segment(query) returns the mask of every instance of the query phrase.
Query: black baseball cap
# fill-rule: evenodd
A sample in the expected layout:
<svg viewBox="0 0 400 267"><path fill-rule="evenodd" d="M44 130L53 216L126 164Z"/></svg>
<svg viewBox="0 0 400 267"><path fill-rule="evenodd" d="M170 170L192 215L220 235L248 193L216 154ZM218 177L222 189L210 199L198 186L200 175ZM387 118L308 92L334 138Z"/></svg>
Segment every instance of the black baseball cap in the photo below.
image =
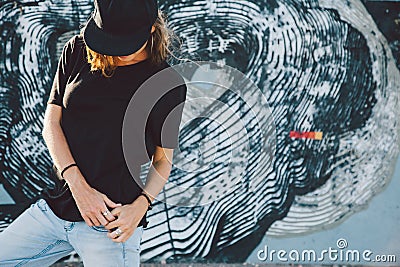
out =
<svg viewBox="0 0 400 267"><path fill-rule="evenodd" d="M157 0L94 0L95 9L90 18L84 27L83 32L83 37L86 44L91 50L104 55L117 56L124 56L134 53L140 49L150 37L152 24L156 21L158 14L158 7Z"/></svg>

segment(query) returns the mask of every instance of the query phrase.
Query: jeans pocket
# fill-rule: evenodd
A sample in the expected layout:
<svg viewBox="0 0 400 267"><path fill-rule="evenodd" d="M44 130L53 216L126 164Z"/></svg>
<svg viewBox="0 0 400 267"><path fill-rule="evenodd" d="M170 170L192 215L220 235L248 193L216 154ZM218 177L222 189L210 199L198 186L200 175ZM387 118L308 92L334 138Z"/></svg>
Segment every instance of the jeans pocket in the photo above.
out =
<svg viewBox="0 0 400 267"><path fill-rule="evenodd" d="M140 253L141 251L141 246L143 231L143 226L138 226L140 227L137 227L132 235L133 236L130 236L126 242L126 244L130 251L134 251L136 253Z"/></svg>
<svg viewBox="0 0 400 267"><path fill-rule="evenodd" d="M102 233L107 232L108 232L108 228L107 230L104 226L100 225L101 226L91 226L90 228L98 232L104 232Z"/></svg>

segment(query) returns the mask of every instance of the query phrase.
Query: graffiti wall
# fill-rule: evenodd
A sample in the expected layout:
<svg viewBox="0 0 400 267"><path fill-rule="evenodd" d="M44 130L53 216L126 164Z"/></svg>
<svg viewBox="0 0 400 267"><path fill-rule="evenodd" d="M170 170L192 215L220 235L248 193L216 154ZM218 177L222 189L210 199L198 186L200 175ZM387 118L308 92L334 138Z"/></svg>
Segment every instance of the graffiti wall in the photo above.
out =
<svg viewBox="0 0 400 267"><path fill-rule="evenodd" d="M244 262L267 233L273 236L287 236L319 230L341 222L367 205L390 181L399 150L400 32L399 2L393 6L374 8L370 3L352 0L159 0L161 8L168 16L168 23L180 38L182 45L177 55L182 57L225 64L241 72L258 88L254 91L243 91L244 97L227 93L217 94L210 88L189 86L181 127L179 149L174 155L174 166L169 180L161 195L165 201L157 201L149 215L149 226L144 233L142 245L142 261L187 261ZM92 11L93 1L74 0L66 1L4 1L0 2L0 201L0 230L4 228L38 197L42 188L53 185L50 176L52 161L41 135L44 113L58 59L65 42L80 30ZM177 186L212 185L215 200L199 205L168 205L168 199L179 198L173 203L205 198L205 191L176 191ZM234 137L227 135L227 128L237 133ZM202 96L213 101L197 101ZM239 178L233 185L227 181ZM212 118L220 117L219 124ZM143 176L148 166L143 165Z"/></svg>

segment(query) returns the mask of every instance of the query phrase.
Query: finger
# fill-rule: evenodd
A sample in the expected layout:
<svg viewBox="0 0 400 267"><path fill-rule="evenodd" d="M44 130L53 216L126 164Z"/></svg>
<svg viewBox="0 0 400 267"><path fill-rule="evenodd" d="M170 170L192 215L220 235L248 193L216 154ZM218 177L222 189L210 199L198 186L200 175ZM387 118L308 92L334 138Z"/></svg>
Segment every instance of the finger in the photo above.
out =
<svg viewBox="0 0 400 267"><path fill-rule="evenodd" d="M113 221L108 223L105 227L106 229L111 230L114 228L116 228L120 226L121 226L121 224L119 220L117 219Z"/></svg>
<svg viewBox="0 0 400 267"><path fill-rule="evenodd" d="M118 235L116 233L116 228L114 231L110 232L107 233L107 236L112 239L114 239L118 237ZM121 236L123 233L122 231ZM119 229L118 227L117 229Z"/></svg>
<svg viewBox="0 0 400 267"><path fill-rule="evenodd" d="M82 216L86 224L91 227L92 225L93 227L93 224L91 220L90 221L89 217L86 216Z"/></svg>
<svg viewBox="0 0 400 267"><path fill-rule="evenodd" d="M126 234L120 234L122 235L116 238L112 239L112 241L117 243L124 242L128 239L128 235Z"/></svg>
<svg viewBox="0 0 400 267"><path fill-rule="evenodd" d="M118 208L114 208L111 212L112 215L118 217L119 213L120 215L121 209L120 207L116 207Z"/></svg>
<svg viewBox="0 0 400 267"><path fill-rule="evenodd" d="M102 214L107 221L107 223L115 220L117 218L113 216L111 212L107 209L106 208L104 213L103 211ZM104 215L105 214L107 215Z"/></svg>
<svg viewBox="0 0 400 267"><path fill-rule="evenodd" d="M108 232L107 235L110 239L112 239L116 238L116 235L114 231L112 232Z"/></svg>
<svg viewBox="0 0 400 267"><path fill-rule="evenodd" d="M118 242L123 242L127 240L130 235L130 233L126 232L123 231L119 236L116 233L116 231L114 231L110 233L107 233L107 236L113 240L111 241Z"/></svg>
<svg viewBox="0 0 400 267"><path fill-rule="evenodd" d="M101 212L100 211L96 217L101 224L102 225L104 226L108 224L108 220L105 218Z"/></svg>
<svg viewBox="0 0 400 267"><path fill-rule="evenodd" d="M133 233L134 231L127 230L127 232L123 232L120 236L113 239L111 240L117 243L122 242L126 242Z"/></svg>
<svg viewBox="0 0 400 267"><path fill-rule="evenodd" d="M101 224L97 219L96 216L91 216L88 218L92 221L93 225L98 226L102 225Z"/></svg>
<svg viewBox="0 0 400 267"><path fill-rule="evenodd" d="M109 199L106 195L103 195L103 199L107 206L111 208L115 208L121 206L121 204L118 204Z"/></svg>

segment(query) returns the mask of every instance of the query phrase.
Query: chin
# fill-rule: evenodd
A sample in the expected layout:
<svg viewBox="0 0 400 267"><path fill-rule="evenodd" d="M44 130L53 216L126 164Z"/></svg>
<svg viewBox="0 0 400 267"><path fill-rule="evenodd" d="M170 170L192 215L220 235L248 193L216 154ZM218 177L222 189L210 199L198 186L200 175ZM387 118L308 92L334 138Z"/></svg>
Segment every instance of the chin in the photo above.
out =
<svg viewBox="0 0 400 267"><path fill-rule="evenodd" d="M136 59L134 57L132 58L129 56L118 56L118 60L119 59L122 61L130 61Z"/></svg>

